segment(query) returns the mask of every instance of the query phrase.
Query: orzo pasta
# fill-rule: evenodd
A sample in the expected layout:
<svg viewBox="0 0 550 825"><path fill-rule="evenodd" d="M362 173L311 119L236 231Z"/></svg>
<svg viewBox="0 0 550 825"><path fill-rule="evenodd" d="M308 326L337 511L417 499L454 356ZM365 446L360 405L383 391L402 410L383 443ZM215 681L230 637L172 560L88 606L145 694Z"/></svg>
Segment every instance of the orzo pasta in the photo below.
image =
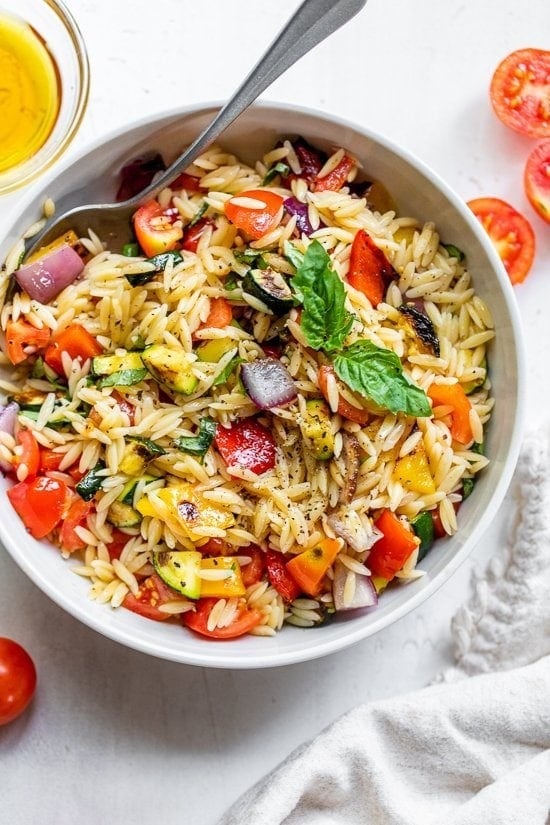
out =
<svg viewBox="0 0 550 825"><path fill-rule="evenodd" d="M2 361L10 373L0 384L7 400L0 416L0 463L13 480L8 497L33 537L50 539L90 584L90 597L115 608L126 607L151 619L177 622L210 638L232 638L242 634L273 635L286 623L308 628L319 625L335 612L372 608L387 584L423 575L417 565L435 540L459 530L459 507L488 461L483 454L484 431L492 409L486 349L494 334L490 311L474 290L463 252L439 235L434 224L399 215L387 192L343 148L328 157L301 139L283 141L251 169L221 147L212 147L167 189L138 210L124 250L110 251L91 230L88 238L65 237L21 266L22 243L8 256L1 278Z"/></svg>

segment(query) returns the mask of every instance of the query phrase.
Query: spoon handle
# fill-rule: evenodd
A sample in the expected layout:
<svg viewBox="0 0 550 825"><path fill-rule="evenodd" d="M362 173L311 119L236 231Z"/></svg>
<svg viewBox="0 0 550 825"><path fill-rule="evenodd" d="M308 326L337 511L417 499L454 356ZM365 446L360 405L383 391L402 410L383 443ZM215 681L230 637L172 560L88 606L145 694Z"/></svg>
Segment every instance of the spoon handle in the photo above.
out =
<svg viewBox="0 0 550 825"><path fill-rule="evenodd" d="M366 0L305 0L300 6L231 98L220 110L207 127L173 164L163 174L136 196L125 203L136 204L157 193L190 165L194 159L226 129L262 92L299 59L357 14L366 5Z"/></svg>

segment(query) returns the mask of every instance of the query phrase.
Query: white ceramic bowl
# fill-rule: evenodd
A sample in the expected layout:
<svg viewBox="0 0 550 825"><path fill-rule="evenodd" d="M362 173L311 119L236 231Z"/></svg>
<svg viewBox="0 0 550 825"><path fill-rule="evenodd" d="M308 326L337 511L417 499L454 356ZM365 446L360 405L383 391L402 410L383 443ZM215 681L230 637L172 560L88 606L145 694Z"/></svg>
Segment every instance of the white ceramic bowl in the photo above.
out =
<svg viewBox="0 0 550 825"><path fill-rule="evenodd" d="M204 640L176 625L148 621L124 609L113 610L87 599L88 582L73 574L57 550L44 542L38 543L27 534L4 493L8 483L0 479L0 536L15 561L48 596L79 620L103 634L130 647L162 658L191 664L224 668L254 668L280 665L309 660L342 649L386 627L425 600L448 579L468 555L495 514L509 484L519 451L524 374L521 330L513 293L504 269L480 225L460 199L432 171L401 148L359 126L310 111L281 105L256 105L243 115L227 132L222 143L250 163L260 156L282 135L301 135L320 147L343 146L361 160L368 175L385 183L399 206L399 213L436 221L441 237L465 250L477 293L488 302L496 324L497 336L490 349L490 368L496 404L486 443L490 464L480 477L473 494L460 509L458 534L439 542L420 565L427 573L417 581L387 590L373 613L344 617L316 630L286 627L273 638L247 636L230 642ZM56 199L72 190L75 203L112 201L120 167L128 160L148 149L160 150L168 161L207 124L216 106L202 108L187 108L135 124L100 141L27 194L18 216L0 246L0 259L38 214L45 195Z"/></svg>

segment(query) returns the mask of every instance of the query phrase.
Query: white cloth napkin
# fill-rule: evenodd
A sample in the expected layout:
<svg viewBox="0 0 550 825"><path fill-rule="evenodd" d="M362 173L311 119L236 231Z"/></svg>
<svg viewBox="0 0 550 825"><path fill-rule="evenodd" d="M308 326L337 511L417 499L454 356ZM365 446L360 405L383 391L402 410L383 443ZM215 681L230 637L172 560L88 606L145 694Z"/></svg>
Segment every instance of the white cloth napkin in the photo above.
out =
<svg viewBox="0 0 550 825"><path fill-rule="evenodd" d="M517 514L509 545L492 561L484 575L476 579L472 599L455 615L452 628L456 646L456 663L438 679L441 683L404 696L359 706L332 724L309 743L299 748L232 806L218 825L447 825L550 825L550 456L547 442L538 434L526 440L516 473Z"/></svg>

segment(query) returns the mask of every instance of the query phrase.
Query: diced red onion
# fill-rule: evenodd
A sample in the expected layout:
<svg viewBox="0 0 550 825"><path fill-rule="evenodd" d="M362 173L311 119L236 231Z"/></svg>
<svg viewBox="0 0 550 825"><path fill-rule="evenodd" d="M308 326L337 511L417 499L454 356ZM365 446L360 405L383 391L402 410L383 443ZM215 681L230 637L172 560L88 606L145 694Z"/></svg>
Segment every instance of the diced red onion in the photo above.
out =
<svg viewBox="0 0 550 825"><path fill-rule="evenodd" d="M241 377L246 390L252 401L261 409L269 409L287 405L297 397L297 391L294 381L285 367L278 359L269 357L243 364L241 368Z"/></svg>
<svg viewBox="0 0 550 825"><path fill-rule="evenodd" d="M66 243L29 264L23 266L14 273L19 285L27 292L31 299L36 300L42 303L47 303L52 300L67 286L75 280L84 268L84 262L75 250Z"/></svg>
<svg viewBox="0 0 550 825"><path fill-rule="evenodd" d="M283 204L284 208L287 213L292 216L296 215L297 217L296 225L298 229L309 237L314 231L314 230L309 220L308 210L308 206L293 197L288 197Z"/></svg>
<svg viewBox="0 0 550 825"><path fill-rule="evenodd" d="M6 433L12 436L14 435L17 418L19 411L19 405L15 402L9 402L6 406L0 407L0 432ZM7 462L0 458L0 469L4 472L8 472L13 469L12 463Z"/></svg>
<svg viewBox="0 0 550 825"><path fill-rule="evenodd" d="M347 507L342 507L341 509L330 514L327 519L328 524L336 534L358 553L363 553L368 550L381 538L383 534L377 527L373 526L370 530L362 523L358 514L354 509Z"/></svg>
<svg viewBox="0 0 550 825"><path fill-rule="evenodd" d="M347 568L343 563L336 561L334 566L333 595L334 605L337 612L377 606L378 598L376 590L371 580L370 576L357 574ZM355 590L353 597L349 603L345 603L344 598L344 592L348 574L351 572L355 577Z"/></svg>

